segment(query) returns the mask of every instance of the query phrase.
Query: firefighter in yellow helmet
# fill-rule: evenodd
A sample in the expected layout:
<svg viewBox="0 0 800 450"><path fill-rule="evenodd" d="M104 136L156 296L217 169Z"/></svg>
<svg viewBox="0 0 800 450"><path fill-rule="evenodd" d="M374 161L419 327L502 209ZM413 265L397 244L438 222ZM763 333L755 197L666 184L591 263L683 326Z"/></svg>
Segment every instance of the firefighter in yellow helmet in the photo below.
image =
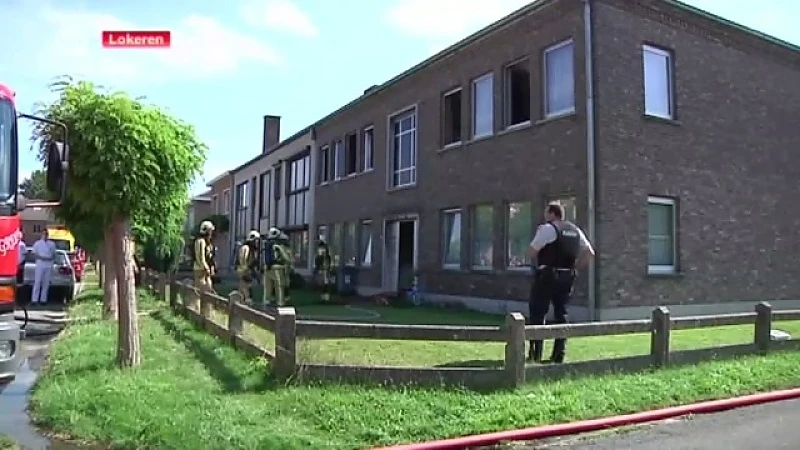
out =
<svg viewBox="0 0 800 450"><path fill-rule="evenodd" d="M256 274L258 273L259 251L259 246L260 234L253 229L248 235L246 240L239 248L237 253L236 270L239 281L238 290L244 301L250 301L252 297L251 292L251 287Z"/></svg>
<svg viewBox="0 0 800 450"><path fill-rule="evenodd" d="M324 239L321 236L317 243L317 252L314 263L314 278L321 291L321 300L324 302L329 302L332 281L331 264L331 258L328 246Z"/></svg>
<svg viewBox="0 0 800 450"><path fill-rule="evenodd" d="M213 233L215 229L213 223L209 221L203 221L200 225L199 230L199 234L195 240L194 245L194 286L201 291L213 291L213 286L211 278L212 272L212 247Z"/></svg>
<svg viewBox="0 0 800 450"><path fill-rule="evenodd" d="M292 259L291 252L288 245L288 237L278 229L273 227L268 232L266 241L263 246L264 262L264 297L265 301L270 302L274 299L277 306L283 306L287 303L289 295L289 280L292 264Z"/></svg>

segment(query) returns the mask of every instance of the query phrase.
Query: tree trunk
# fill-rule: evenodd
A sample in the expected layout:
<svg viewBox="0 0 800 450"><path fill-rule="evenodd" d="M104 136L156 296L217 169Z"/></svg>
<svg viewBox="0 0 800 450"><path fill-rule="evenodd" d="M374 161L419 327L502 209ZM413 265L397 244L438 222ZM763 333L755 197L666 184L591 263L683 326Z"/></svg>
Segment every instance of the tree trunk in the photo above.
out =
<svg viewBox="0 0 800 450"><path fill-rule="evenodd" d="M118 283L119 308L117 362L120 367L138 367L141 360L140 344L133 263L133 243L130 231L129 221L125 218L119 218L113 222L112 227L114 238L109 246L114 249L114 260Z"/></svg>
<svg viewBox="0 0 800 450"><path fill-rule="evenodd" d="M102 271L103 287L104 292L103 301L103 315L104 319L113 320L117 320L118 316L118 288L117 275L114 254L114 240L113 229L109 228L104 235L105 243L103 247Z"/></svg>

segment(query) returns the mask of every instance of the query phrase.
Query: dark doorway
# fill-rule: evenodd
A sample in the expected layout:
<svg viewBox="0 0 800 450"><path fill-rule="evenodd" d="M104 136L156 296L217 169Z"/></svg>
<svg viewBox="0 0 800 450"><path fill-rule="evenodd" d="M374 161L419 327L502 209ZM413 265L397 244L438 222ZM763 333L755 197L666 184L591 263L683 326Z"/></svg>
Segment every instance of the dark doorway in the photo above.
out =
<svg viewBox="0 0 800 450"><path fill-rule="evenodd" d="M415 261L416 224L416 220L400 220L399 225L398 266L398 290L402 292L411 288L413 282Z"/></svg>

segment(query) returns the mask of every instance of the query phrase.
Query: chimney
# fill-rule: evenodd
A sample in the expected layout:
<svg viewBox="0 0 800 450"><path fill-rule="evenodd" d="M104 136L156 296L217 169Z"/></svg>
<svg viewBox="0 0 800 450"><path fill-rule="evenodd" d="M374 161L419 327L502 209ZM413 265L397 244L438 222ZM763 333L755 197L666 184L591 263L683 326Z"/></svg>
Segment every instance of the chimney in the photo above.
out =
<svg viewBox="0 0 800 450"><path fill-rule="evenodd" d="M281 116L265 115L263 123L263 143L262 154L266 154L280 142L280 126Z"/></svg>

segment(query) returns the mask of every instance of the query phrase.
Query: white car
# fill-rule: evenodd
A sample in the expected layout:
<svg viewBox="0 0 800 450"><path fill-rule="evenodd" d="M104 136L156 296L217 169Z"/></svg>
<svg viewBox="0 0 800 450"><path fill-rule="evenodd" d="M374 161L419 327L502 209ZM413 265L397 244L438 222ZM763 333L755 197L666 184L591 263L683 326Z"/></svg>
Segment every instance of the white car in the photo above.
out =
<svg viewBox="0 0 800 450"><path fill-rule="evenodd" d="M72 300L76 287L76 283L75 274L68 255L66 251L62 250L57 250L51 275L48 296L48 301L55 300L65 304ZM26 250L22 282L18 282L18 295L21 300L30 300L35 276L35 259L31 249Z"/></svg>

